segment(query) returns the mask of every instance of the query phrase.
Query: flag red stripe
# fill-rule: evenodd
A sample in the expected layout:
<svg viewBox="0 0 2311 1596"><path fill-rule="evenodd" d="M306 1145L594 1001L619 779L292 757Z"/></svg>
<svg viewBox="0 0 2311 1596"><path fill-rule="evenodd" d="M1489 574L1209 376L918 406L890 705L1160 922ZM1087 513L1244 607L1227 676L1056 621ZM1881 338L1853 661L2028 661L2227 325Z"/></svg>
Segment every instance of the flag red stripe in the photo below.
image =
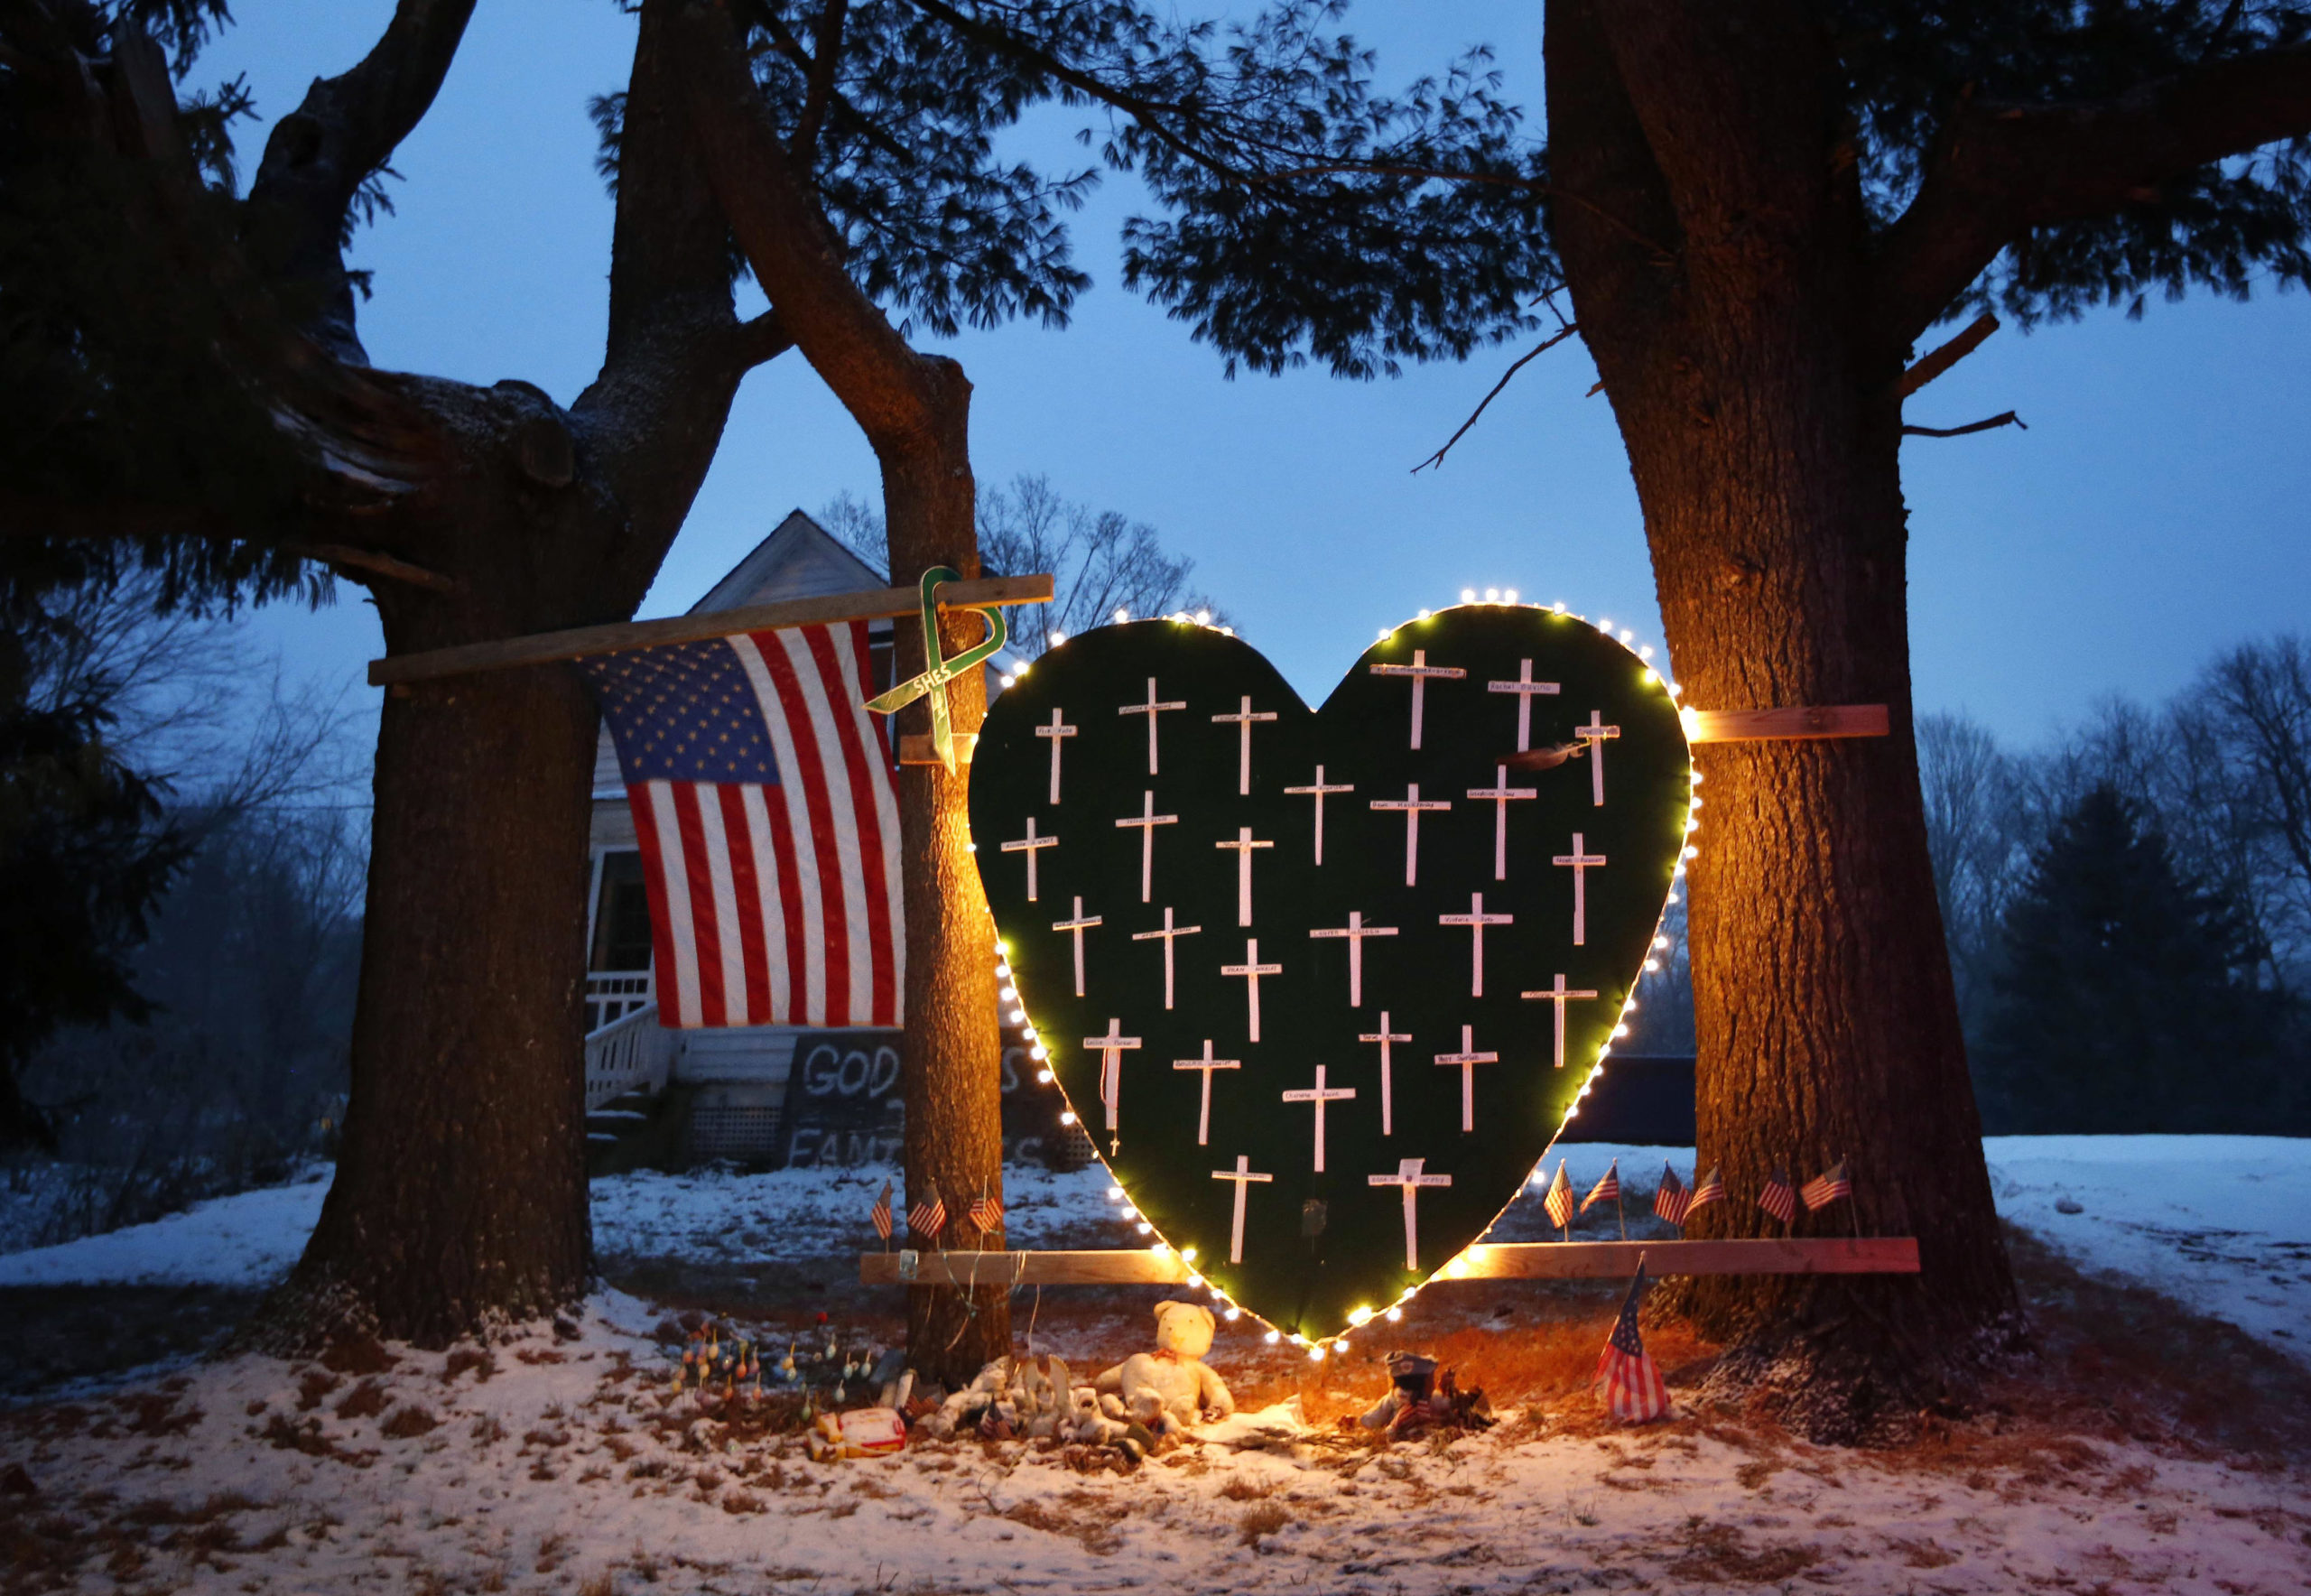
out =
<svg viewBox="0 0 2311 1596"><path fill-rule="evenodd" d="M647 905L651 922L654 958L659 977L654 983L663 1023L673 1027L696 1024L695 1016L684 1015L680 1000L680 987L673 978L677 955L668 915L665 869L659 840L659 829L645 784L635 784L626 788L645 873Z"/></svg>
<svg viewBox="0 0 2311 1596"><path fill-rule="evenodd" d="M830 628L808 627L801 629L828 694L840 754L846 769L856 821L859 871L863 880L871 954L868 1025L894 1025L896 1007L895 972L887 954L892 943L880 820L872 798L874 775L850 705L866 698L858 680L844 671ZM866 655L866 625L853 622L854 658L863 666Z"/></svg>
<svg viewBox="0 0 2311 1596"><path fill-rule="evenodd" d="M835 840L835 821L827 784L827 770L818 745L817 731L790 656L772 635L757 647L779 697L799 770L784 774L801 786L809 819L810 840L818 866L826 979L825 1018L831 1023L854 1023L859 1007L853 994L849 930L844 895L840 889L841 862Z"/></svg>
<svg viewBox="0 0 2311 1596"><path fill-rule="evenodd" d="M716 787L729 846L729 865L734 891L745 987L740 1016L732 1023L743 1025L775 1023L769 986L766 943L756 867L742 785L726 784Z"/></svg>
<svg viewBox="0 0 2311 1596"><path fill-rule="evenodd" d="M710 1025L729 1025L721 956L721 929L715 913L712 862L707 849L699 809L701 800L697 785L680 783L673 788L674 814L684 855L684 877L688 886L696 951L701 1022Z"/></svg>

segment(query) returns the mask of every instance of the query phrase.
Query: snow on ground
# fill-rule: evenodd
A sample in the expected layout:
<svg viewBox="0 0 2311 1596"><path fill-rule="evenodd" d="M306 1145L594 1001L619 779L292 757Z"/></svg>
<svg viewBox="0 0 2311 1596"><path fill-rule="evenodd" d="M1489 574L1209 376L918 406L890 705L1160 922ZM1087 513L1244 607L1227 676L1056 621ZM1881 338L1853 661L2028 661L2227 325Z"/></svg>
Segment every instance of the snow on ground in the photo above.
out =
<svg viewBox="0 0 2311 1596"><path fill-rule="evenodd" d="M2311 1363L2311 1139L2255 1137L2019 1137L1985 1139L2000 1214L2037 1233L2083 1267L2133 1277L2211 1316L2221 1318Z"/></svg>
<svg viewBox="0 0 2311 1596"><path fill-rule="evenodd" d="M750 1411L668 1391L666 1349L647 1340L645 1304L605 1293L562 1340L544 1331L491 1350L398 1354L340 1374L249 1355L201 1366L161 1388L0 1417L0 1535L21 1587L230 1591L561 1589L587 1596L714 1591L1499 1592L1601 1589L1934 1591L2294 1591L2311 1586L2311 1521L2300 1473L2222 1462L2116 1436L2020 1435L1995 1422L1940 1451L1832 1452L1704 1415L1624 1431L1600 1424L1588 1406L1517 1414L1483 1436L1382 1446L1325 1424L1255 1452L1190 1442L1124 1475L1083 1451L1007 1442L918 1440L895 1458L815 1464Z"/></svg>
<svg viewBox="0 0 2311 1596"><path fill-rule="evenodd" d="M2081 1266L2131 1276L2311 1363L2311 1138L2142 1136L1988 1138L1984 1145L2001 1214L2039 1234ZM877 1246L867 1214L888 1172L828 1168L749 1174L717 1169L676 1175L643 1173L599 1179L592 1184L597 1248L607 1261L670 1256L738 1267L791 1258L833 1257ZM317 1182L206 1202L180 1216L57 1246L0 1255L0 1286L88 1284L199 1284L259 1288L282 1276L302 1250L327 1188ZM1109 1215L1105 1173L1096 1165L1069 1175L1016 1167L1006 1173L1007 1238L1016 1247L1131 1244L1128 1233L1086 1239ZM1582 1191L1616 1158L1633 1190L1648 1191L1665 1159L1692 1177L1691 1150L1573 1144L1559 1148ZM1545 1235L1536 1200L1513 1208L1499 1230L1503 1238ZM1609 1234L1610 1215L1588 1215L1582 1234Z"/></svg>

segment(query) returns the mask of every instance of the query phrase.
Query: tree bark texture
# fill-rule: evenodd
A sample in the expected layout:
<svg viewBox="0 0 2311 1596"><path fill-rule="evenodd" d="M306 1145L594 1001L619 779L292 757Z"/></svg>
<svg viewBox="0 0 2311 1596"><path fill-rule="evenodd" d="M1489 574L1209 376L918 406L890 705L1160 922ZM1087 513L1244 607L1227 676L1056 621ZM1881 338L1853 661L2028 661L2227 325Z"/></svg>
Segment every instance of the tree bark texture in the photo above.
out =
<svg viewBox="0 0 2311 1596"><path fill-rule="evenodd" d="M894 581L905 582L933 564L979 575L968 431L970 385L955 361L917 354L846 271L841 245L767 111L727 13L698 0L668 0L691 87L692 113L714 190L750 265L808 361L863 430L881 466ZM969 849L965 772L907 766L899 785L905 933L905 1175L910 1205L935 1181L951 1223L969 1232L962 1212L975 1196L1001 1196L1000 1053L994 970L995 933ZM966 1292L923 1286L909 1291L909 1348L915 1369L933 1379L956 1385L1010 1350L1008 1289L996 1285ZM949 688L954 728L974 730L984 714L983 682L976 673ZM923 640L901 622L897 656L900 679L923 668ZM956 617L948 653L976 639L979 622ZM927 727L923 706L902 711L901 730Z"/></svg>
<svg viewBox="0 0 2311 1596"><path fill-rule="evenodd" d="M556 664L414 684L388 695L381 716L364 946L345 1143L320 1224L286 1289L286 1328L309 1337L351 1326L431 1345L558 1309L591 1287L592 1267L584 1159L582 1010L588 844L598 711L574 668ZM485 388L347 367L348 378L401 419L406 469L386 499L302 535L420 569L429 580L406 583L357 563L343 573L371 585L391 654L627 618L641 600L710 462L741 376L787 346L775 316L741 325L731 311L725 225L674 103L661 16L645 14L630 83L610 280L609 337L601 375L566 412L526 383ZM358 72L316 89L308 103L361 125ZM396 25L441 8L405 0Z"/></svg>
<svg viewBox="0 0 2311 1596"><path fill-rule="evenodd" d="M1689 871L1701 1165L1722 1165L1733 1201L1696 1216L1697 1236L1777 1234L1754 1198L1776 1166L1801 1181L1845 1158L1856 1196L1796 1221L1797 1234L1915 1234L1923 1268L1917 1277L1727 1277L1686 1282L1671 1297L1705 1335L1731 1343L1730 1368L1783 1384L1798 1421L1818 1434L1861 1434L1917 1406L2017 1304L1989 1188L1932 878L1912 734L1898 386L1907 341L1880 334L1868 304L1861 196L1842 140L1834 61L1803 8L1554 0L1548 13L1548 97L1558 232L1572 295L1630 454L1675 673L1690 704L1709 710L1885 702L1892 726L1886 739L1722 746L1703 752L1702 823Z"/></svg>

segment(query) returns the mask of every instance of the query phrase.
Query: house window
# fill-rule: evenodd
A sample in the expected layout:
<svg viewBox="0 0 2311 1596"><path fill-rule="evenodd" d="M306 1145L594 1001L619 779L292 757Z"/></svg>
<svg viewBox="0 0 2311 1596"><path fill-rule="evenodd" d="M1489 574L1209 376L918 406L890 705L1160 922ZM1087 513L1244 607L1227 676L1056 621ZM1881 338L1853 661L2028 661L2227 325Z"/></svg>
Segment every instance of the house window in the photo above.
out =
<svg viewBox="0 0 2311 1596"><path fill-rule="evenodd" d="M606 853L602 857L588 970L594 971L640 971L651 968L651 929L641 855L636 849Z"/></svg>

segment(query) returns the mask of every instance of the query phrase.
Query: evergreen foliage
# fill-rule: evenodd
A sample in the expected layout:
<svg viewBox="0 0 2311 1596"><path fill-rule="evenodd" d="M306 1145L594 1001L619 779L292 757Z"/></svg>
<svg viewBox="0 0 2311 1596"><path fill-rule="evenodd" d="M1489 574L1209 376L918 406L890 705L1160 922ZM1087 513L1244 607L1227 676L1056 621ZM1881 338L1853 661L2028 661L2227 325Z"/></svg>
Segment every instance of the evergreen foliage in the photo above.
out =
<svg viewBox="0 0 2311 1596"><path fill-rule="evenodd" d="M2179 873L2162 830L2111 784L2096 784L2064 815L2033 858L2028 883L2003 916L2004 957L1991 1015L1973 1064L1986 1128L1995 1134L2275 1131L2302 1127L2303 1093L2279 1068L2286 1003L2254 977L2262 955L2249 916L2236 899Z"/></svg>

